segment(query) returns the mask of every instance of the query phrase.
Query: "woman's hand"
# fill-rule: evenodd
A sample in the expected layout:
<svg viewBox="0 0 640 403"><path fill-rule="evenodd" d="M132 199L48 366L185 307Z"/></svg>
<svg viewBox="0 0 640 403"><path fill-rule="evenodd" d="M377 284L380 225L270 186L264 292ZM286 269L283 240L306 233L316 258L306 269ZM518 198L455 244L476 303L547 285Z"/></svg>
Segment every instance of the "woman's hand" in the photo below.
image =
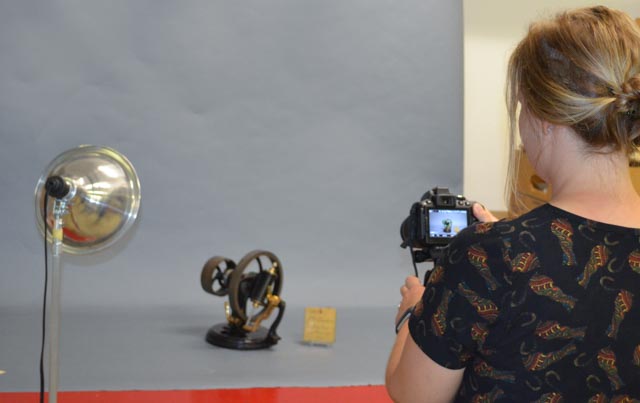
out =
<svg viewBox="0 0 640 403"><path fill-rule="evenodd" d="M481 222L494 222L499 220L481 204L477 202L473 204L472 208L474 216Z"/></svg>
<svg viewBox="0 0 640 403"><path fill-rule="evenodd" d="M421 283L417 276L410 276L406 278L404 285L400 288L400 292L402 296L402 300L399 307L398 312L396 316L396 324L400 319L400 318L405 311L410 308L416 305L421 298L424 292L425 288Z"/></svg>

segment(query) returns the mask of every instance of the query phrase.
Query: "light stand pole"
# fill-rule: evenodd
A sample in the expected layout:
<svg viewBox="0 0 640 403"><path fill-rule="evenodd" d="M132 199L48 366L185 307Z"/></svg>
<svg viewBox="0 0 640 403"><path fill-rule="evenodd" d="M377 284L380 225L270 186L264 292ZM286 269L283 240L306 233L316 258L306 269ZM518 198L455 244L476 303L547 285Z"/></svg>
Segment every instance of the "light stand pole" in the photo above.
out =
<svg viewBox="0 0 640 403"><path fill-rule="evenodd" d="M59 176L53 176L48 178L45 185L45 189L48 195L55 198L53 213L52 244L52 276L50 309L49 328L49 403L57 403L57 395L58 385L60 325L62 273L62 265L61 260L63 241L63 216L68 213L67 208L67 203L75 196L76 188L73 182L65 180Z"/></svg>

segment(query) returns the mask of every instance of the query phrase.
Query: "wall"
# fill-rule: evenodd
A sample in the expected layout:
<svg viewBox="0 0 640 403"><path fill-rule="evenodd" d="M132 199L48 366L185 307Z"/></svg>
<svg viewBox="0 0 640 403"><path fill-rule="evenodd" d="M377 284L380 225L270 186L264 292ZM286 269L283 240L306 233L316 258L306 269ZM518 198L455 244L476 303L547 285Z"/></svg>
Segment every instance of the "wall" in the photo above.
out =
<svg viewBox="0 0 640 403"><path fill-rule="evenodd" d="M398 286L412 270L408 253L400 248L399 227L411 204L431 186L448 185L456 192L462 191L462 6L461 2L368 0L182 1L0 1L0 172L0 219L5 229L0 236L0 307L41 303L43 280L43 251L35 220L33 190L42 171L57 154L83 143L111 146L132 160L142 183L142 205L139 222L125 241L97 256L63 256L63 306L109 306L211 304L198 282L202 265L212 255L225 255L236 260L252 249L269 249L281 258L284 268L283 299L297 305L394 305L399 298Z"/></svg>
<svg viewBox="0 0 640 403"><path fill-rule="evenodd" d="M640 3L634 0L598 1L571 0L560 2L549 0L543 0L532 2L522 1L494 0L481 1L464 0L464 131L464 194L473 199L482 201L489 209L507 211L504 199L504 184L506 176L508 156L508 125L504 97L507 60L512 50L526 33L529 23L538 18L552 16L555 12L565 9L600 4L625 11L635 18L640 17Z"/></svg>

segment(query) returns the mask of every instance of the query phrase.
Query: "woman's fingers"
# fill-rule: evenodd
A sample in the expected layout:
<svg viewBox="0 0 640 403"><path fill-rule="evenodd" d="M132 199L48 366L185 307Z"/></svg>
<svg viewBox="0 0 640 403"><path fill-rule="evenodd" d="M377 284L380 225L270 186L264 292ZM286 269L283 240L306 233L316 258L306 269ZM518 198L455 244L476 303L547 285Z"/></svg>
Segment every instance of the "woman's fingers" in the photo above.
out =
<svg viewBox="0 0 640 403"><path fill-rule="evenodd" d="M417 285L420 286L421 284L419 279L415 276L408 276L405 280L405 285L408 289Z"/></svg>
<svg viewBox="0 0 640 403"><path fill-rule="evenodd" d="M499 220L481 204L476 202L477 203L474 203L472 207L474 216L481 222L494 222Z"/></svg>

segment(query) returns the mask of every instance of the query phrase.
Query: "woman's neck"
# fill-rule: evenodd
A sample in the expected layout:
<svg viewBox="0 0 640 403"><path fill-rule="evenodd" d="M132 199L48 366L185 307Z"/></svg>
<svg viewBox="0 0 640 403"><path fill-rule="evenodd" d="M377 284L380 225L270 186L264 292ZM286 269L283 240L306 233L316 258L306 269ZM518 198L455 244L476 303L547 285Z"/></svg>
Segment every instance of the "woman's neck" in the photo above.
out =
<svg viewBox="0 0 640 403"><path fill-rule="evenodd" d="M631 179L627 157L621 153L609 153L611 154L565 155L564 161L553 170L550 179L553 194L549 204L584 217L597 221L629 227L640 228L640 197L635 189Z"/></svg>

